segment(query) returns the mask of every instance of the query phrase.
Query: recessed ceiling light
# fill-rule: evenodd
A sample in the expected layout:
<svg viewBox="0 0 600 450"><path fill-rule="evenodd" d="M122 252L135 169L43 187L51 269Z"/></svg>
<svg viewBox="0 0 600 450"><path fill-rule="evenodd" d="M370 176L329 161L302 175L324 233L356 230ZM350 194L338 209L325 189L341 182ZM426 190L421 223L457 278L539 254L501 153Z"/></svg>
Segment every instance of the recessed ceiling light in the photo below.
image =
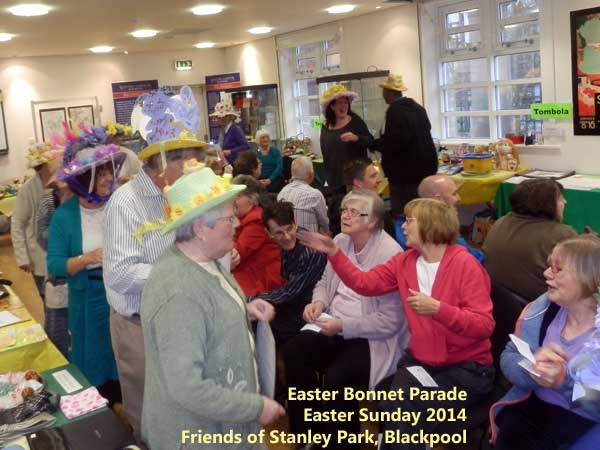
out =
<svg viewBox="0 0 600 450"><path fill-rule="evenodd" d="M327 8L326 11L331 14L337 14L350 12L354 10L355 9L355 5L343 4L341 5L337 5Z"/></svg>
<svg viewBox="0 0 600 450"><path fill-rule="evenodd" d="M205 48L211 48L215 46L215 43L213 42L201 42L196 44L193 46L200 49Z"/></svg>
<svg viewBox="0 0 600 450"><path fill-rule="evenodd" d="M204 5L201 5L197 6L192 9L192 13L195 15L208 15L217 14L223 11L224 7L224 6L216 4L208 4Z"/></svg>
<svg viewBox="0 0 600 450"><path fill-rule="evenodd" d="M14 34L6 33L0 33L0 42L4 42L12 40L15 36Z"/></svg>
<svg viewBox="0 0 600 450"><path fill-rule="evenodd" d="M376 6L375 10L376 9L381 9L381 6Z"/></svg>
<svg viewBox="0 0 600 450"><path fill-rule="evenodd" d="M248 30L251 34L265 34L271 32L273 28L271 27L255 27Z"/></svg>
<svg viewBox="0 0 600 450"><path fill-rule="evenodd" d="M48 6L41 4L22 4L14 6L7 10L14 15L21 16L35 16L46 15L51 10Z"/></svg>
<svg viewBox="0 0 600 450"><path fill-rule="evenodd" d="M147 38L156 36L158 34L158 30L148 29L139 29L141 30L136 30L130 33L133 37L140 38Z"/></svg>
<svg viewBox="0 0 600 450"><path fill-rule="evenodd" d="M109 46L98 46L88 49L91 51L95 53L107 53L112 51L113 49L113 47Z"/></svg>

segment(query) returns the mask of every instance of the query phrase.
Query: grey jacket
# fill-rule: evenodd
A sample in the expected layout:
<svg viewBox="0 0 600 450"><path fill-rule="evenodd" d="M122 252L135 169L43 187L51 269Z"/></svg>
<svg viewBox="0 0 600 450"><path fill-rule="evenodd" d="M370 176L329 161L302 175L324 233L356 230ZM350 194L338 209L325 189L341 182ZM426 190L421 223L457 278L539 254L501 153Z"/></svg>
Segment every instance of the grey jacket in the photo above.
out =
<svg viewBox="0 0 600 450"><path fill-rule="evenodd" d="M250 449L245 436L258 430L257 420L262 410L263 403L258 391L255 369L255 356L251 349L247 318L241 308L222 288L217 277L210 274L171 245L159 258L153 267L142 294L141 318L145 344L146 370L142 420L142 436L152 450L176 450L182 448L223 449L225 444L182 445L182 431L189 430L192 434L201 429L203 434L240 433L243 437L240 444L227 444L228 449ZM227 271L222 271L224 276L245 299L236 283Z"/></svg>
<svg viewBox="0 0 600 450"><path fill-rule="evenodd" d="M362 297L362 318L348 318L343 320L343 334L345 339L364 338L369 340L370 358L370 375L369 388L373 389L379 381L389 375L395 373L398 361L403 355L409 341L409 333L401 301L398 291L375 297ZM387 261L402 250L398 243L384 231L378 231L372 234L364 249L363 270L368 270ZM339 286L340 279L328 261L324 274L314 289L312 303L319 302L325 305L325 311L329 308ZM351 237L344 234L339 234L334 238L335 243L354 264L358 266Z"/></svg>

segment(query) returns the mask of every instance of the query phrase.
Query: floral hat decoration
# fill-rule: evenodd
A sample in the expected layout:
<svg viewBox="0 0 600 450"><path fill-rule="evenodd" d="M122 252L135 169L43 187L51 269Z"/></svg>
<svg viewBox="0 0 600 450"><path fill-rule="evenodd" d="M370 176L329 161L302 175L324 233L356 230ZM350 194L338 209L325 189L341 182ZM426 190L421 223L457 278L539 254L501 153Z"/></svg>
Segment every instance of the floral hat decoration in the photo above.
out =
<svg viewBox="0 0 600 450"><path fill-rule="evenodd" d="M99 127L91 129L80 123L77 131L72 130L66 122L63 123L65 149L62 164L55 172L54 177L57 181L66 183L79 195L94 203L105 203L111 195L101 196L93 192L95 184L95 178L96 168L110 162L113 169L114 177L111 194L116 187L120 168L126 156L125 152L120 151L118 146L111 144L105 145L107 137L105 127ZM91 170L91 175L89 186L83 186L78 177L89 170ZM56 142L62 139L55 135L52 139Z"/></svg>
<svg viewBox="0 0 600 450"><path fill-rule="evenodd" d="M239 119L239 114L233 107L231 103L227 102L220 102L215 105L214 112L208 115L211 118L220 118L230 116L236 117L236 120Z"/></svg>
<svg viewBox="0 0 600 450"><path fill-rule="evenodd" d="M347 90L343 84L338 84L330 87L324 92L320 100L321 112L324 117L328 106L334 101L340 98L347 98L350 105L354 100L358 98L358 94L355 92Z"/></svg>
<svg viewBox="0 0 600 450"><path fill-rule="evenodd" d="M152 231L159 230L165 234L198 217L209 210L230 199L246 188L244 185L231 185L231 173L223 176L217 176L210 168L194 159L184 162L184 175L177 180L173 185L165 187L164 192L167 202L165 209L165 219L146 223L135 232L136 239L140 242L142 236Z"/></svg>
<svg viewBox="0 0 600 450"><path fill-rule="evenodd" d="M171 88L164 88L151 93L144 94L137 99L132 114L131 121L133 130L137 130L148 145L138 153L138 158L144 160L160 152L164 169L166 165L166 159L165 152L173 150L188 148L199 148L208 147L207 143L196 138L196 134L200 128L201 117L199 108L190 86L182 86L179 95L170 96Z"/></svg>
<svg viewBox="0 0 600 450"><path fill-rule="evenodd" d="M62 155L62 149L58 146L54 146L47 142L36 143L31 137L26 157L28 169L38 167L44 164L59 162ZM54 166L51 171L55 170Z"/></svg>

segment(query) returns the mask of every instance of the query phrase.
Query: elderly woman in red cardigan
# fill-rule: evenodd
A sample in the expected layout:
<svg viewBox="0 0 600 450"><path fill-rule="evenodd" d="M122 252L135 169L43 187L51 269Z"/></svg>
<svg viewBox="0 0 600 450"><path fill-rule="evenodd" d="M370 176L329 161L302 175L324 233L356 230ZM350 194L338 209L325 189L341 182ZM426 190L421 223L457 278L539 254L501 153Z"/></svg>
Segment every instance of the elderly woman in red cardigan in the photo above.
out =
<svg viewBox="0 0 600 450"><path fill-rule="evenodd" d="M386 263L365 272L358 270L329 237L314 233L301 233L299 237L303 244L326 253L333 268L347 286L363 296L374 296L397 290L402 300L411 335L408 354L399 362L396 374L390 379L384 380L378 387L396 391L401 388L406 393L403 399L382 401L381 406L384 411L395 411L399 408L404 412L421 413L417 421L386 421L384 425L385 435L380 449L424 449L426 444L385 438L420 433L452 433L462 431L465 422L460 418L469 416L469 408L487 396L492 389L494 374L492 363L490 337L494 328L490 295L490 280L485 270L465 248L454 243L460 229L456 210L440 201L431 199L415 199L405 206L406 223L402 227L410 249L393 257ZM449 391L454 388L466 392L466 400L451 400L433 399L428 391ZM427 408L440 409L461 417L427 420ZM423 369L434 381L437 387L424 387ZM408 395L417 392L424 395Z"/></svg>
<svg viewBox="0 0 600 450"><path fill-rule="evenodd" d="M232 184L242 184L247 187L234 199L234 211L241 224L236 230L235 241L235 249L239 255L239 261L234 257L232 263L232 274L242 289L246 296L250 296L275 289L283 285L286 280L280 276L281 264L281 258L279 246L270 238L265 229L262 220L263 204L270 201L267 193L256 179L248 175L238 175L232 180Z"/></svg>

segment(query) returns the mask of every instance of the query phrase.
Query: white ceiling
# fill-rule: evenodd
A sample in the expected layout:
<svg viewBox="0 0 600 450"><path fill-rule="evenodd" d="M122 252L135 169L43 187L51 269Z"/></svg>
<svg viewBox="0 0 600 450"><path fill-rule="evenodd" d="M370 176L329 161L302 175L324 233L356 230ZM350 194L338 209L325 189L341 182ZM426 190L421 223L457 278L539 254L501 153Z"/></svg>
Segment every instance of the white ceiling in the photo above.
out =
<svg viewBox="0 0 600 450"><path fill-rule="evenodd" d="M378 5L382 10L401 5L387 4L379 0L146 0L0 0L0 31L17 35L12 41L0 42L0 58L59 55L87 54L91 46L108 45L114 47L114 52L142 52L189 49L197 42L212 41L219 47L225 47L263 38L268 35L253 36L245 30L258 26L274 26L271 36L358 15L375 12ZM51 7L52 11L47 16L29 17L17 17L9 13L6 9L20 3L42 3ZM190 11L192 7L207 3L218 3L227 7L221 14L208 16L195 16ZM324 8L341 3L350 3L358 6L352 13L331 15ZM139 28L151 28L161 31L157 37L145 39L134 39L129 33Z"/></svg>

